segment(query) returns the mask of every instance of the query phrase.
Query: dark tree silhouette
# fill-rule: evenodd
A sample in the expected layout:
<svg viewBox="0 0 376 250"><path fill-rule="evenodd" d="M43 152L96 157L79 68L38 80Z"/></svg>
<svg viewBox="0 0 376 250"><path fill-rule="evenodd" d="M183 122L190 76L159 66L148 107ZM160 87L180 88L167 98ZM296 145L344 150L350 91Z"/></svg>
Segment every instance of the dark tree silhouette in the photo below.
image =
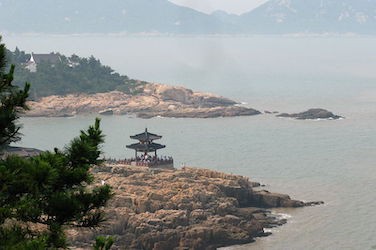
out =
<svg viewBox="0 0 376 250"><path fill-rule="evenodd" d="M0 100L1 104L0 109L0 147L6 146L13 142L20 140L20 134L19 132L20 126L15 123L19 117L20 112L27 109L26 100L28 96L28 92L30 88L30 84L26 83L23 90L21 90L17 87L12 84L13 80L13 75L15 68L13 64L7 72L7 62L6 58L7 54L6 52L5 45L1 43L1 35L0 37Z"/></svg>

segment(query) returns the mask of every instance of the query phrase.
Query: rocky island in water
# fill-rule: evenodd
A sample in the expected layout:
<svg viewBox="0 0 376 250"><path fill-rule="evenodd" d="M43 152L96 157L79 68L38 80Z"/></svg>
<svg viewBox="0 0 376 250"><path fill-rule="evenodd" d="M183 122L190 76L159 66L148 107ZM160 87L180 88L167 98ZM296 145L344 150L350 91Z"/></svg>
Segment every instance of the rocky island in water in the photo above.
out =
<svg viewBox="0 0 376 250"><path fill-rule="evenodd" d="M106 219L99 228L93 229L81 228L67 229L71 244L76 249L89 249L96 235L108 235L115 236L116 241L112 249L151 249L155 250L178 249L215 249L219 247L253 242L255 237L266 236L265 228L275 227L283 224L287 221L276 216L267 208L284 207L301 207L319 204L323 202L311 202L307 203L292 199L287 195L273 193L257 188L261 185L251 181L245 177L203 169L184 167L178 170L156 169L115 164L107 164L92 168L96 181L96 185L110 184L114 189L115 195L105 209Z"/></svg>
<svg viewBox="0 0 376 250"><path fill-rule="evenodd" d="M334 120L341 119L344 117L337 115L336 115L329 111L324 109L318 108L314 108L303 112L290 114L286 113L278 114L277 117L293 118L299 120L310 120L325 119Z"/></svg>
<svg viewBox="0 0 376 250"><path fill-rule="evenodd" d="M49 117L70 116L82 114L113 114L124 115L126 114L135 115L142 118L149 118L158 116L167 117L184 117L205 118L216 117L239 116L247 116L261 114L261 112L251 108L238 106L238 103L226 98L212 94L196 92L182 87L175 87L159 84L149 83L141 86L142 93L134 95L127 94L119 91L113 91L104 93L88 94L71 94L63 96L56 95L44 97L36 101L29 101L30 110L24 116L38 116Z"/></svg>

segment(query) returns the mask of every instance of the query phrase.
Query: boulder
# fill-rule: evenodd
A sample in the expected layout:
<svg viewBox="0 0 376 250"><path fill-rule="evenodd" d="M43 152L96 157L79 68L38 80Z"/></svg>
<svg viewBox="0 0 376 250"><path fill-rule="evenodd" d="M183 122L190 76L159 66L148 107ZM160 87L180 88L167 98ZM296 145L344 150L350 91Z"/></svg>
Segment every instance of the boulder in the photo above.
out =
<svg viewBox="0 0 376 250"><path fill-rule="evenodd" d="M159 93L163 101L174 101L179 102L185 104L192 104L192 97L193 91L189 89L187 89L180 87L170 87Z"/></svg>
<svg viewBox="0 0 376 250"><path fill-rule="evenodd" d="M113 115L114 113L115 112L111 109L108 109L104 110L97 112L101 115Z"/></svg>
<svg viewBox="0 0 376 250"><path fill-rule="evenodd" d="M33 157L38 155L42 153L43 151L38 149L32 148L18 147L8 146L6 147L0 151L0 159L4 159L9 156L11 155L15 155L28 158L29 157Z"/></svg>
<svg viewBox="0 0 376 250"><path fill-rule="evenodd" d="M269 208L284 207L303 207L305 202L293 200L287 195L275 193L272 193L265 190L261 190L263 191L257 191L253 193L253 198L252 202L254 206L261 207Z"/></svg>

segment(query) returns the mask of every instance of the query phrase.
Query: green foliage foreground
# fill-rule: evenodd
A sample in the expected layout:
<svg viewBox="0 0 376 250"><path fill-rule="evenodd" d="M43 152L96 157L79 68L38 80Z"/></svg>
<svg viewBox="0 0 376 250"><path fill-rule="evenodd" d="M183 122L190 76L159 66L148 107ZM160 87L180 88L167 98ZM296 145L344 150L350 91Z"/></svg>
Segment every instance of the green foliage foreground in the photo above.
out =
<svg viewBox="0 0 376 250"><path fill-rule="evenodd" d="M23 110L27 110L26 101L30 87L30 84L26 83L23 90L21 90L17 87L12 84L15 67L14 65L11 65L9 72L6 72L7 65L6 56L7 58L6 52L5 45L0 43L0 98L1 103L0 110L0 149L5 146L9 145L11 142L15 142L20 140L19 133L20 126L16 124L16 121L19 117L19 113ZM0 41L1 43L1 35L0 37Z"/></svg>
<svg viewBox="0 0 376 250"><path fill-rule="evenodd" d="M100 164L99 157L101 153L100 148L104 137L100 128L100 120L96 119L94 124L85 131L81 131L80 135L71 142L65 149L61 150L55 148L53 152L44 152L38 156L30 158L22 158L15 155L0 159L0 249L50 249L66 247L66 242L63 227L67 225L93 227L103 220L102 209L113 193L108 185L91 188L89 185L93 183L93 177L89 171L94 164ZM18 130L20 126L15 125L21 111L26 109L25 102L28 95L28 83L22 91L12 85L14 66L6 73L5 49L4 45L0 43L0 98L1 102L0 113L0 146L2 151L11 142L19 140Z"/></svg>
<svg viewBox="0 0 376 250"><path fill-rule="evenodd" d="M87 226L96 226L101 220L102 208L111 196L111 188L107 185L96 187L89 190L87 186L93 182L93 177L89 171L91 165L99 163L98 159L100 152L98 148L103 139L99 125L99 120L97 119L95 125L90 127L87 131L82 131L80 136L76 138L62 151L56 149L52 152L44 152L39 156L31 158L21 158L17 156L12 156L0 161L0 224L4 224L0 229L0 241L4 247L8 244L13 245L16 237L22 238L19 234L23 235L24 243L18 239L22 244L31 244L36 238L41 240L51 247L65 247L66 243L62 229L62 225ZM33 223L37 225L46 225L48 230L42 233L35 233L28 228L26 222ZM11 235L6 225L16 222L24 222L15 224L21 228L26 228L17 232L18 236Z"/></svg>

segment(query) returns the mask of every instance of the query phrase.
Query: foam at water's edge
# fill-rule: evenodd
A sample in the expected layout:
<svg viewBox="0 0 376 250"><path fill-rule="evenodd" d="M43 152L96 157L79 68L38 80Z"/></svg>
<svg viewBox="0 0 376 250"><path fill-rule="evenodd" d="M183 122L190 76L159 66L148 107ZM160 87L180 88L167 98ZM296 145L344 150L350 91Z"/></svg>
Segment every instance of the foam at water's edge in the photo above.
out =
<svg viewBox="0 0 376 250"><path fill-rule="evenodd" d="M276 228L263 228L264 232L267 233L272 233L276 231Z"/></svg>
<svg viewBox="0 0 376 250"><path fill-rule="evenodd" d="M273 212L271 213L279 219L284 219L288 220L288 219L292 218L292 216L288 214L280 213L273 213Z"/></svg>

